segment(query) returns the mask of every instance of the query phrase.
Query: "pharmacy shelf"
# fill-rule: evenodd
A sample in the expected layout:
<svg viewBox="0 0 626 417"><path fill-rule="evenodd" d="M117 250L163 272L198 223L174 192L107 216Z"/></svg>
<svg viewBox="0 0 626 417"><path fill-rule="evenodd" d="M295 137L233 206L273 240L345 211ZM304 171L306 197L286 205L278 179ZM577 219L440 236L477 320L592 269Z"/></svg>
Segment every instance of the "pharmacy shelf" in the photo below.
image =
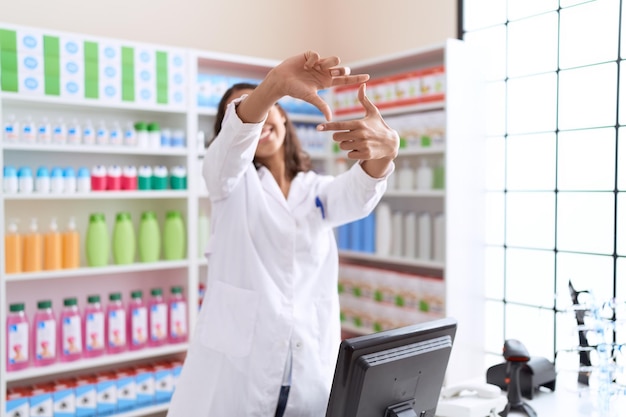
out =
<svg viewBox="0 0 626 417"><path fill-rule="evenodd" d="M445 262L425 260L395 256L383 256L374 254L355 251L340 250L339 254L342 258L347 259L361 260L382 263L407 266L443 270L445 267Z"/></svg>
<svg viewBox="0 0 626 417"><path fill-rule="evenodd" d="M387 197L392 197L413 198L418 197L441 198L445 197L445 190L387 190L384 195Z"/></svg>
<svg viewBox="0 0 626 417"><path fill-rule="evenodd" d="M92 154L118 154L138 156L165 156L178 157L187 155L187 149L182 147L166 148L145 148L126 146L122 145L118 146L104 145L86 145L82 144L78 145L43 144L37 143L32 144L3 142L2 149L6 151L50 152Z"/></svg>
<svg viewBox="0 0 626 417"><path fill-rule="evenodd" d="M374 331L370 329L367 329L362 327L358 327L352 324L343 322L341 324L341 328L344 332L356 335L366 335L374 333Z"/></svg>
<svg viewBox="0 0 626 417"><path fill-rule="evenodd" d="M439 146L437 147L401 148L398 153L398 157L409 156L433 155L444 155L446 150L444 146Z"/></svg>
<svg viewBox="0 0 626 417"><path fill-rule="evenodd" d="M438 101L408 105L399 105L396 107L392 107L380 109L380 113L385 117L403 114L409 114L429 111L438 110L445 110L445 101ZM364 112L359 110L347 113L342 113L336 116L336 120L348 120L360 118L364 116Z"/></svg>
<svg viewBox="0 0 626 417"><path fill-rule="evenodd" d="M52 271L46 271L27 273L6 274L4 278L6 282L19 281L29 281L53 279L62 279L74 277L79 277L109 275L121 274L150 271L158 271L187 268L190 262L186 259L178 261L163 261L147 263L138 263L127 265L116 265L100 267L83 267L75 269L64 269Z"/></svg>
<svg viewBox="0 0 626 417"><path fill-rule="evenodd" d="M87 193L61 194L51 193L41 194L37 193L4 195L4 200L11 201L38 200L102 200L113 199L117 200L124 199L187 199L190 193L186 190L143 191L129 191L95 191Z"/></svg>
<svg viewBox="0 0 626 417"><path fill-rule="evenodd" d="M28 368L28 369L6 373L6 382L13 382L20 381L57 374L73 372L94 368L153 358L187 352L188 344L183 344L176 344L153 348L148 348L140 350L107 355L95 358L82 359L72 362L58 362L49 366Z"/></svg>
<svg viewBox="0 0 626 417"><path fill-rule="evenodd" d="M0 92L0 100L6 103L22 103L30 105L42 104L49 108L49 106L84 107L89 107L99 109L108 109L112 110L117 109L121 110L152 112L176 114L187 114L187 107L175 108L169 107L162 105L151 105L147 106L136 103L114 102L108 102L105 100L91 100L82 98L78 99L67 98L56 96L38 95L34 95L6 92Z"/></svg>
<svg viewBox="0 0 626 417"><path fill-rule="evenodd" d="M121 413L112 414L111 417L136 417L149 416L158 413L162 413L167 411L169 407L169 403L164 403L162 404L153 405L151 406L138 408L133 410Z"/></svg>

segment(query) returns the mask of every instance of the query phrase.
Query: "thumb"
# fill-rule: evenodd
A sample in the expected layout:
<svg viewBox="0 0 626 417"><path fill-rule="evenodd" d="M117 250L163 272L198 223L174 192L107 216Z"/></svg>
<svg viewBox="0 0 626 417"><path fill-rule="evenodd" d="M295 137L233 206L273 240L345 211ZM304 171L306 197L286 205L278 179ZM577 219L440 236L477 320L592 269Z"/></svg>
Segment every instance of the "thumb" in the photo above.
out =
<svg viewBox="0 0 626 417"><path fill-rule="evenodd" d="M366 84L364 83L359 86L358 94L358 98L366 113L366 115L374 114L378 113L378 109L369 99L366 94Z"/></svg>

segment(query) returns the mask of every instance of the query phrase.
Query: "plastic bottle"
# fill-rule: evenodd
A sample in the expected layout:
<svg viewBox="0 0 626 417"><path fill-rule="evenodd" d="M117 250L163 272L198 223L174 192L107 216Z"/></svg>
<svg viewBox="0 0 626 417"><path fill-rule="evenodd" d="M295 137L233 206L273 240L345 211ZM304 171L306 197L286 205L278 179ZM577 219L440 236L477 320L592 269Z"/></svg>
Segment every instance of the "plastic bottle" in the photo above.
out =
<svg viewBox="0 0 626 417"><path fill-rule="evenodd" d="M404 160L401 168L398 173L397 181L398 189L408 191L414 189L414 172L410 165L409 160Z"/></svg>
<svg viewBox="0 0 626 417"><path fill-rule="evenodd" d="M64 307L61 312L60 317L60 332L61 348L59 353L61 361L73 361L82 358L82 345L83 341L82 332L82 320L78 309L76 297L64 298Z"/></svg>
<svg viewBox="0 0 626 417"><path fill-rule="evenodd" d="M50 179L50 175L47 167L41 165L37 170L35 182L35 192L45 194L50 193L51 187Z"/></svg>
<svg viewBox="0 0 626 417"><path fill-rule="evenodd" d="M57 326L55 316L52 310L52 302L49 300L42 300L37 303L38 309L34 316L32 329L33 365L38 366L42 366L49 365L57 361Z"/></svg>
<svg viewBox="0 0 626 417"><path fill-rule="evenodd" d="M100 121L96 130L96 137L95 141L97 145L108 145L109 143L109 131L104 121Z"/></svg>
<svg viewBox="0 0 626 417"><path fill-rule="evenodd" d="M185 134L183 130L181 129L177 129L173 130L171 135L170 144L171 147L184 148L186 145Z"/></svg>
<svg viewBox="0 0 626 417"><path fill-rule="evenodd" d="M137 135L133 123L129 122L125 125L124 132L124 145L129 146L137 146Z"/></svg>
<svg viewBox="0 0 626 417"><path fill-rule="evenodd" d="M439 213L434 216L433 222L433 259L436 261L443 262L445 259L445 217L443 213Z"/></svg>
<svg viewBox="0 0 626 417"><path fill-rule="evenodd" d="M67 229L62 235L62 269L73 269L79 267L80 257L80 237L76 229L75 217L70 217L67 227Z"/></svg>
<svg viewBox="0 0 626 417"><path fill-rule="evenodd" d="M403 245L404 241L403 236L403 231L404 227L403 222L403 213L400 211L395 211L392 215L392 226L391 239L392 237L391 246L391 256L402 256L403 252Z"/></svg>
<svg viewBox="0 0 626 417"><path fill-rule="evenodd" d="M59 167L53 167L50 176L50 189L51 193L58 194L63 193L65 186L63 174L63 170Z"/></svg>
<svg viewBox="0 0 626 417"><path fill-rule="evenodd" d="M180 343L186 341L188 337L187 308L187 303L185 298L183 295L183 289L179 286L175 286L171 288L171 295L168 304L169 339L169 343Z"/></svg>
<svg viewBox="0 0 626 417"><path fill-rule="evenodd" d="M47 117L44 117L40 123L37 130L37 142L44 144L50 144L52 141L52 128L50 123Z"/></svg>
<svg viewBox="0 0 626 417"><path fill-rule="evenodd" d="M375 231L376 241L375 247L376 249L376 254L383 256L388 256L391 252L391 247L392 237L391 233L392 229L392 218L391 209L388 203L382 202L377 205L375 217L376 221Z"/></svg>
<svg viewBox="0 0 626 417"><path fill-rule="evenodd" d="M167 189L168 177L168 171L165 166L159 165L161 166L155 166L152 171L151 189L156 190L163 190Z"/></svg>
<svg viewBox="0 0 626 417"><path fill-rule="evenodd" d="M5 273L9 274L22 272L23 262L22 256L23 244L21 235L18 232L17 219L10 219L5 236Z"/></svg>
<svg viewBox="0 0 626 417"><path fill-rule="evenodd" d="M139 167L138 174L138 190L150 190L152 186L152 167L145 165Z"/></svg>
<svg viewBox="0 0 626 417"><path fill-rule="evenodd" d="M23 236L24 247L23 254L23 272L37 272L42 270L43 266L43 244L42 237L38 230L37 219L33 218L30 225L29 232Z"/></svg>
<svg viewBox="0 0 626 417"><path fill-rule="evenodd" d="M83 132L83 143L87 145L94 145L96 142L96 132L92 123L91 120L87 120L84 127Z"/></svg>
<svg viewBox="0 0 626 417"><path fill-rule="evenodd" d="M137 145L142 148L148 148L150 143L149 142L149 136L146 123L142 122L136 122L134 126L135 128L137 140Z"/></svg>
<svg viewBox="0 0 626 417"><path fill-rule="evenodd" d="M18 183L19 193L25 194L29 194L33 192L34 188L34 182L32 172L29 167L24 166L19 169L18 174Z"/></svg>
<svg viewBox="0 0 626 417"><path fill-rule="evenodd" d="M37 138L37 130L35 125L32 120L31 116L27 116L24 120L22 124L21 135L21 142L28 143L32 144L36 142Z"/></svg>
<svg viewBox="0 0 626 417"><path fill-rule="evenodd" d="M142 298L142 291L136 290L131 292L131 300L128 307L128 322L127 326L128 330L128 346L130 350L138 350L147 346L148 336L148 309Z"/></svg>
<svg viewBox="0 0 626 417"><path fill-rule="evenodd" d="M58 270L62 268L63 259L62 250L62 237L58 230L56 218L52 218L49 228L49 231L45 234L43 239L44 243L44 251L43 253L44 257L43 270Z"/></svg>
<svg viewBox="0 0 626 417"><path fill-rule="evenodd" d="M429 167L428 162L425 158L423 158L419 167L416 173L416 184L418 190L429 190L433 188L433 170Z"/></svg>
<svg viewBox="0 0 626 417"><path fill-rule="evenodd" d="M120 265L133 263L135 259L136 242L134 228L132 222L130 212L121 212L116 215L116 220L113 231L112 244L113 259L114 263Z"/></svg>
<svg viewBox="0 0 626 417"><path fill-rule="evenodd" d="M165 260L179 260L185 258L186 246L186 239L185 226L180 211L168 211L166 215L163 231L163 256Z"/></svg>
<svg viewBox="0 0 626 417"><path fill-rule="evenodd" d="M149 335L148 346L159 346L165 344L168 339L168 308L166 303L163 298L161 288L153 288L151 291L151 297L149 303L149 317L148 321L149 325Z"/></svg>
<svg viewBox="0 0 626 417"><path fill-rule="evenodd" d="M209 218L204 211L201 211L198 218L198 257L200 258L204 257L207 249L210 233L210 222Z"/></svg>
<svg viewBox="0 0 626 417"><path fill-rule="evenodd" d="M106 190L107 186L107 170L105 166L101 165L96 165L92 168L91 175L91 190L96 191L102 191Z"/></svg>
<svg viewBox="0 0 626 417"><path fill-rule="evenodd" d="M121 180L121 190L137 190L137 170L135 166L131 165L123 166Z"/></svg>
<svg viewBox="0 0 626 417"><path fill-rule="evenodd" d="M169 171L171 172L170 179L170 188L173 190L183 190L187 188L187 174L186 169L183 165L179 165L174 167Z"/></svg>
<svg viewBox="0 0 626 417"><path fill-rule="evenodd" d="M431 258L432 248L431 217L430 213L426 212L420 214L418 220L418 258L424 260L430 260Z"/></svg>
<svg viewBox="0 0 626 417"><path fill-rule="evenodd" d="M9 114L4 124L4 141L11 143L15 143L19 141L20 134L19 123L14 114Z"/></svg>
<svg viewBox="0 0 626 417"><path fill-rule="evenodd" d="M79 167L77 175L76 183L77 192L82 193L86 193L91 191L91 175L89 169L86 167Z"/></svg>
<svg viewBox="0 0 626 417"><path fill-rule="evenodd" d="M109 303L107 307L106 328L105 332L107 339L107 353L118 353L123 351L127 348L126 334L126 313L122 302L121 293L111 293L109 296Z"/></svg>
<svg viewBox="0 0 626 417"><path fill-rule="evenodd" d="M86 238L86 257L88 266L94 267L97 266L105 266L108 264L109 256L109 237L104 214L100 213L95 213L90 215Z"/></svg>
<svg viewBox="0 0 626 417"><path fill-rule="evenodd" d="M82 143L83 139L83 134L82 129L80 125L76 119L73 119L68 126L67 131L67 144L77 145Z"/></svg>
<svg viewBox="0 0 626 417"><path fill-rule="evenodd" d="M159 224L158 224L155 212L151 211L147 211L142 213L139 229L138 244L139 260L142 262L155 262L159 260L160 256L161 240Z"/></svg>
<svg viewBox="0 0 626 417"><path fill-rule="evenodd" d="M84 349L83 356L86 357L96 357L102 355L105 351L105 313L101 304L101 300L99 295L91 295L87 298L88 303L84 311L83 328Z"/></svg>
<svg viewBox="0 0 626 417"><path fill-rule="evenodd" d="M149 148L159 148L161 145L161 132L159 124L155 122L152 122L147 125L148 136Z"/></svg>
<svg viewBox="0 0 626 417"><path fill-rule="evenodd" d="M53 127L52 132L52 142L56 144L66 144L68 139L67 128L65 123L63 119L59 118Z"/></svg>
<svg viewBox="0 0 626 417"><path fill-rule="evenodd" d="M12 166L5 165L3 168L3 190L5 194L14 194L18 193L19 189L19 183L17 174L17 170Z"/></svg>
<svg viewBox="0 0 626 417"><path fill-rule="evenodd" d="M445 170L444 161L442 160L441 159L437 166L433 169L433 189L444 189L445 187Z"/></svg>
<svg viewBox="0 0 626 417"><path fill-rule="evenodd" d="M172 146L172 139L173 139L172 135L172 131L169 129L164 129L161 131L160 138L160 146L163 147L168 147Z"/></svg>
<svg viewBox="0 0 626 417"><path fill-rule="evenodd" d="M404 239L403 256L412 259L414 259L417 253L417 217L415 212L407 212L404 217Z"/></svg>
<svg viewBox="0 0 626 417"><path fill-rule="evenodd" d="M106 189L112 191L116 191L121 190L121 181L122 171L120 166L116 165L112 165L107 168L106 179Z"/></svg>
<svg viewBox="0 0 626 417"><path fill-rule="evenodd" d="M114 122L109 134L109 141L110 145L117 146L121 146L123 142L123 133L121 128L118 122Z"/></svg>
<svg viewBox="0 0 626 417"><path fill-rule="evenodd" d="M24 311L24 303L16 303L9 306L9 313L7 317L7 336L6 341L7 357L6 368L9 372L23 369L28 367L30 363L29 352L30 345L29 342L29 324L28 319Z"/></svg>
<svg viewBox="0 0 626 417"><path fill-rule="evenodd" d="M63 189L64 193L69 194L74 194L77 189L77 180L75 170L71 167L66 167L63 171L63 177L64 185Z"/></svg>

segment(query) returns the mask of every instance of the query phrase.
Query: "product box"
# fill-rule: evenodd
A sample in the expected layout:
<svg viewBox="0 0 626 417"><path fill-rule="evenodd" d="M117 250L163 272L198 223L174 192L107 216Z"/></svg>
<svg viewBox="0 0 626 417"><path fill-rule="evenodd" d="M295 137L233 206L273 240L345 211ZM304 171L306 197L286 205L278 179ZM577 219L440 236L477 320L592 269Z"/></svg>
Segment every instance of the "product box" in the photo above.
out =
<svg viewBox="0 0 626 417"><path fill-rule="evenodd" d="M76 417L91 417L96 416L97 406L97 400L96 385L97 381L94 376L86 376L78 378L76 382L75 392L76 400Z"/></svg>
<svg viewBox="0 0 626 417"><path fill-rule="evenodd" d="M53 385L48 384L34 386L30 398L30 407L31 415L41 417L53 417L53 397L52 399Z"/></svg>
<svg viewBox="0 0 626 417"><path fill-rule="evenodd" d="M96 393L96 402L97 414L98 416L111 415L116 412L117 404L117 394L116 375L111 372L105 372L97 374Z"/></svg>
<svg viewBox="0 0 626 417"><path fill-rule="evenodd" d="M155 387L155 403L165 403L169 402L172 396L174 387L174 379L171 365L166 362L160 362L154 365Z"/></svg>
<svg viewBox="0 0 626 417"><path fill-rule="evenodd" d="M123 369L116 372L117 402L117 408L118 412L121 412L133 409L137 406L136 377L136 372L132 369Z"/></svg>
<svg viewBox="0 0 626 417"><path fill-rule="evenodd" d="M184 362L175 360L170 362L170 366L172 367L173 382L174 388L175 390L182 370L183 363Z"/></svg>
<svg viewBox="0 0 626 417"><path fill-rule="evenodd" d="M29 398L31 394L30 390L26 389L13 389L7 391L6 398L6 404L5 409L7 417L26 417L30 415L30 403Z"/></svg>
<svg viewBox="0 0 626 417"><path fill-rule="evenodd" d="M53 417L76 417L76 396L75 392L76 384L76 380L67 379L69 380L60 380L54 383L53 390Z"/></svg>
<svg viewBox="0 0 626 417"><path fill-rule="evenodd" d="M148 406L154 403L155 395L155 381L154 370L151 366L145 365L143 366L138 366L134 368L136 385L136 397L137 407L141 407Z"/></svg>

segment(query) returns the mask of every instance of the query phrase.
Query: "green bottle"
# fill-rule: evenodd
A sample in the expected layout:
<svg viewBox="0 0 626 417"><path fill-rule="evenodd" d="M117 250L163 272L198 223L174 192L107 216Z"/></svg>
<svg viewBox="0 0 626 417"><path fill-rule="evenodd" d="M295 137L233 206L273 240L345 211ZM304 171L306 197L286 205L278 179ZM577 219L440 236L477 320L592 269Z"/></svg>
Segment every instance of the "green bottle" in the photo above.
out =
<svg viewBox="0 0 626 417"><path fill-rule="evenodd" d="M163 247L164 259L169 260L179 260L185 258L186 245L185 242L186 237L185 228L181 213L178 211L169 211L166 215L166 219L164 224L163 239Z"/></svg>
<svg viewBox="0 0 626 417"><path fill-rule="evenodd" d="M139 253L139 260L142 262L155 262L159 260L160 256L161 237L159 225L154 211L147 211L142 213L139 229L138 245Z"/></svg>
<svg viewBox="0 0 626 417"><path fill-rule="evenodd" d="M109 255L109 237L107 227L105 220L105 215L101 213L95 213L90 215L86 238L86 252L87 264L92 267L108 265Z"/></svg>
<svg viewBox="0 0 626 417"><path fill-rule="evenodd" d="M113 257L114 263L120 265L133 263L135 259L136 244L135 235L130 213L126 212L119 212L116 217L116 221L113 232L113 242L112 246L113 250Z"/></svg>

